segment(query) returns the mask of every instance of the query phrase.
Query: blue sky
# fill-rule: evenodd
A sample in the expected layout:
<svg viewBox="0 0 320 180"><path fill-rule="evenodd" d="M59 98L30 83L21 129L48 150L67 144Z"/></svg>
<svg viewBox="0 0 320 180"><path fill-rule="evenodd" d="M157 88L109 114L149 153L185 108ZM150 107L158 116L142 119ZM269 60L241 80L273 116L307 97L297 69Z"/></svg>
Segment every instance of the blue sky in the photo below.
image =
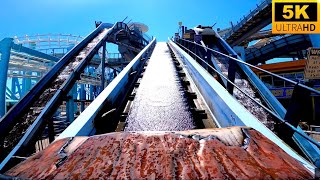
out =
<svg viewBox="0 0 320 180"><path fill-rule="evenodd" d="M244 15L248 14L250 9L254 9L257 3L261 2L261 0L230 0L226 1L222 0L199 0L201 1L181 0L108 0L2 0L0 8L0 39L16 35L20 36L27 35L54 33L61 33L79 35L85 36L94 29L94 20L113 23L117 21L121 21L128 15L128 20L132 19L132 22L141 22L149 26L149 30L148 35L157 37L157 41L166 41L167 37L172 37L178 28L178 22L181 21L185 25L191 28L199 24L208 25L212 25L216 22L215 28L225 28L230 26L230 21L236 22Z"/></svg>

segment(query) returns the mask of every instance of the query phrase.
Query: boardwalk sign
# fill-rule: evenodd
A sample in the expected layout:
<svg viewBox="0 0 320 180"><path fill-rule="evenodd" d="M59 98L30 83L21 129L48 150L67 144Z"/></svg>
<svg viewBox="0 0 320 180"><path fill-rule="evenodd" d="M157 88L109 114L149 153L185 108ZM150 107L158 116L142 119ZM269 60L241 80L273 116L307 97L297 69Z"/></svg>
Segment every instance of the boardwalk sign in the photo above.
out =
<svg viewBox="0 0 320 180"><path fill-rule="evenodd" d="M320 79L320 48L309 48L308 51L308 55L306 64L304 74L304 78L307 79Z"/></svg>

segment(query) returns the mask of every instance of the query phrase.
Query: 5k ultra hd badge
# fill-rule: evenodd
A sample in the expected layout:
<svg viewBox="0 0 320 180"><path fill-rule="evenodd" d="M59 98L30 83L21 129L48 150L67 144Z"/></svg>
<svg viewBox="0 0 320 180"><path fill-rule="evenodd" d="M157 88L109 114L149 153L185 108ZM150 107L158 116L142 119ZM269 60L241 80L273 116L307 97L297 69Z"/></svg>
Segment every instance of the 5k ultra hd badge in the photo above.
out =
<svg viewBox="0 0 320 180"><path fill-rule="evenodd" d="M272 33L277 34L311 34L320 33L320 0L272 0Z"/></svg>

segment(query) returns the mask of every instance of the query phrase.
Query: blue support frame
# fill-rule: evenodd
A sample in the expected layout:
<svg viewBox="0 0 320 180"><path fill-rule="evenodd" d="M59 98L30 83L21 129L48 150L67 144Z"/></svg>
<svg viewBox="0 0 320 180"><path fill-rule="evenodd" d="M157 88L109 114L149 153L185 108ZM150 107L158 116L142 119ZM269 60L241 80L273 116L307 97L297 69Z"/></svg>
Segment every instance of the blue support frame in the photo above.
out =
<svg viewBox="0 0 320 180"><path fill-rule="evenodd" d="M318 48L320 48L320 34L310 34L309 36L312 43L312 46Z"/></svg>
<svg viewBox="0 0 320 180"><path fill-rule="evenodd" d="M106 61L105 63L106 59L106 42L103 46L102 53L101 68L101 73L102 71L101 76L101 91L99 92L102 92L105 86L105 65Z"/></svg>
<svg viewBox="0 0 320 180"><path fill-rule="evenodd" d="M18 98L16 97L14 92L12 91L7 87L6 88L7 94L9 95L12 100L18 100ZM15 87L14 85L13 87Z"/></svg>
<svg viewBox="0 0 320 180"><path fill-rule="evenodd" d="M31 88L31 79L27 77L26 77L22 79L22 92L20 97L24 96ZM31 73L27 71L22 72L23 75L31 75Z"/></svg>
<svg viewBox="0 0 320 180"><path fill-rule="evenodd" d="M69 92L67 98L68 99L66 103L66 111L67 115L67 119L71 124L74 120L74 111L75 113L74 104L74 99L75 87L73 87Z"/></svg>
<svg viewBox="0 0 320 180"><path fill-rule="evenodd" d="M85 103L82 101L86 100L86 97L85 84L81 84L80 87L81 87L80 90L80 98L81 102L80 105L81 103L80 107L80 111L83 112L85 108Z"/></svg>
<svg viewBox="0 0 320 180"><path fill-rule="evenodd" d="M6 92L7 76L8 68L10 57L10 53L13 41L13 39L11 38L6 38L1 41L0 42L0 51L1 55L0 60L0 65L1 69L0 74L0 87L3 87L1 88L0 89L0 118L4 116L6 112Z"/></svg>
<svg viewBox="0 0 320 180"><path fill-rule="evenodd" d="M236 70L236 64L237 66L236 62L230 59L229 60L228 74L228 78L233 84L235 80ZM233 95L234 85L229 82L227 82L227 89L230 94ZM232 57L237 57L234 55L232 55Z"/></svg>
<svg viewBox="0 0 320 180"><path fill-rule="evenodd" d="M93 85L89 85L90 90L89 99L90 100L94 100L94 92L95 94L94 90L94 86Z"/></svg>

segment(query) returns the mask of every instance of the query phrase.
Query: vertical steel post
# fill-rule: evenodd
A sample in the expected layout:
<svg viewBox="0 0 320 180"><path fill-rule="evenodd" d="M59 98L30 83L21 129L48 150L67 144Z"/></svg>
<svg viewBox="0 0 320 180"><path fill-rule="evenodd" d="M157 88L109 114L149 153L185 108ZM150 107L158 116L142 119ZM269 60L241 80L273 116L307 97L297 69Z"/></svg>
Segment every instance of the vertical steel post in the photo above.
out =
<svg viewBox="0 0 320 180"><path fill-rule="evenodd" d="M89 99L92 100L94 99L94 86L93 85L89 85L90 90Z"/></svg>
<svg viewBox="0 0 320 180"><path fill-rule="evenodd" d="M181 39L183 39L183 36L185 32L184 26L181 26L182 28L181 34L182 33L181 35Z"/></svg>
<svg viewBox="0 0 320 180"><path fill-rule="evenodd" d="M73 97L74 91L75 88L73 87L69 92L67 96L68 99L66 105L67 119L69 122L73 122L74 120L74 101Z"/></svg>
<svg viewBox="0 0 320 180"><path fill-rule="evenodd" d="M310 91L304 88L297 85L295 85L293 93L291 99L290 98L290 103L287 109L287 113L285 115L284 119L292 125L292 126L297 127L300 121L301 120L306 121L310 121L312 117L310 112L312 107L311 106L311 96L310 98L311 93ZM294 131L283 124L280 124L280 125L277 130L279 137L283 139L286 143L290 143L292 141L292 137L294 133Z"/></svg>
<svg viewBox="0 0 320 180"><path fill-rule="evenodd" d="M236 70L236 62L234 60L230 59L229 60L228 75L228 79L232 82L234 83ZM227 89L230 94L233 95L234 86L228 81L227 84ZM231 55L232 57L237 58L237 56L235 55Z"/></svg>
<svg viewBox="0 0 320 180"><path fill-rule="evenodd" d="M100 93L101 92L104 90L105 86L105 68L106 52L106 43L104 43L103 46L102 58L102 62L100 63L102 63L102 67L101 70L102 68L101 79L101 89Z"/></svg>
<svg viewBox="0 0 320 180"><path fill-rule="evenodd" d="M80 104L80 111L83 112L85 108L85 105L84 100L86 100L86 97L85 84L81 84L80 95L81 104L80 102L81 106Z"/></svg>
<svg viewBox="0 0 320 180"><path fill-rule="evenodd" d="M23 94L22 89L20 85L20 80L19 82L20 78L16 78L16 81L15 81L19 96L21 99L23 96ZM22 72L19 71L19 75L22 75L20 73Z"/></svg>
<svg viewBox="0 0 320 180"><path fill-rule="evenodd" d="M25 76L33 74L27 71L23 71L25 72L21 72L23 73L22 86L22 96L24 96L31 88L31 79Z"/></svg>
<svg viewBox="0 0 320 180"><path fill-rule="evenodd" d="M113 70L114 77L115 79L117 75L116 70Z"/></svg>
<svg viewBox="0 0 320 180"><path fill-rule="evenodd" d="M76 100L78 96L77 90L78 86L77 83L75 83L72 90L73 92L73 99ZM74 103L74 113L77 113L78 111L78 103Z"/></svg>
<svg viewBox="0 0 320 180"><path fill-rule="evenodd" d="M0 42L0 65L1 69L0 74L0 112L0 119L5 114L6 108L6 90L7 76L8 66L9 64L11 47L13 40L12 38L6 38L1 41Z"/></svg>
<svg viewBox="0 0 320 180"><path fill-rule="evenodd" d="M239 53L239 55L243 61L246 61L246 57L245 48L242 46L234 46L233 49L238 55Z"/></svg>
<svg viewBox="0 0 320 180"><path fill-rule="evenodd" d="M53 121L55 120L55 117L48 119L47 126L48 124L48 133L49 143L53 142L55 138L54 135L55 137L54 125Z"/></svg>
<svg viewBox="0 0 320 180"><path fill-rule="evenodd" d="M15 81L16 77L12 77L11 80L11 91L14 96L15 96L16 92L16 86Z"/></svg>

